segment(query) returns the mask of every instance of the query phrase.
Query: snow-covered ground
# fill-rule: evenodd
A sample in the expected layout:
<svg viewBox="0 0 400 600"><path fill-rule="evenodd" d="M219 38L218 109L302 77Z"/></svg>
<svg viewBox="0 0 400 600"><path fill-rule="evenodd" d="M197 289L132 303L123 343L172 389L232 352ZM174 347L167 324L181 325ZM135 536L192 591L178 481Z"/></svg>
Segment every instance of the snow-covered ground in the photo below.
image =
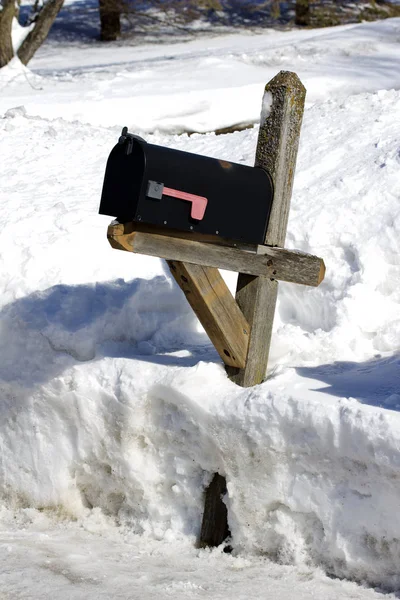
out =
<svg viewBox="0 0 400 600"><path fill-rule="evenodd" d="M400 589L400 377L399 373L400 305L400 212L400 19L327 30L235 35L200 39L186 44L122 47L45 45L26 70L17 61L0 71L1 300L0 313L0 598L221 598L262 596L278 598L375 598ZM156 143L252 165L257 135L256 128L228 135L172 135L179 131L205 131L258 119L264 84L281 69L295 70L309 89L286 245L324 257L328 276L317 290L281 283L267 382L252 389L241 389L228 381L217 355L161 261L111 250L104 237L110 219L97 214L106 159L123 125ZM227 504L234 552L196 550L204 490L216 470L227 476ZM227 282L234 290L236 277L226 273ZM378 592L342 578L377 587Z"/></svg>
<svg viewBox="0 0 400 600"><path fill-rule="evenodd" d="M395 19L361 25L349 25L337 28L295 31L285 33L269 30L218 37L200 38L192 42L149 46L101 46L97 45L77 46L50 44L39 52L29 66L34 72L23 73L19 65L0 73L0 111L22 103L30 114L50 118L62 118L108 127L125 123L132 130L173 133L184 130L204 132L241 122L258 121L264 84L281 69L294 70L306 84L308 103L346 97L362 92L400 87L400 62L399 21ZM7 85L12 78L13 86Z"/></svg>

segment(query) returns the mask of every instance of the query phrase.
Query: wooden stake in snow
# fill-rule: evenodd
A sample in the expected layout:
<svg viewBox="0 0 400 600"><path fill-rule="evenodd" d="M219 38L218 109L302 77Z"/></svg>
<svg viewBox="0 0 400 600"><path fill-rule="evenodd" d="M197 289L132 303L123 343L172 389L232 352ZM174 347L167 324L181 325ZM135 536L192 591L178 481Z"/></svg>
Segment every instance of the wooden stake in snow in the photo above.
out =
<svg viewBox="0 0 400 600"><path fill-rule="evenodd" d="M263 101L255 164L266 169L271 174L274 185L274 198L265 241L268 247L283 247L285 242L290 205L306 91L295 73L282 71L266 85ZM252 386L262 382L265 376L267 366L278 287L277 276L253 276L246 273L239 274L236 295L236 300L251 327L251 332L246 367L240 370L227 368L228 375L232 381L244 387Z"/></svg>
<svg viewBox="0 0 400 600"><path fill-rule="evenodd" d="M296 163L306 90L295 73L282 71L266 85L263 101L255 164L265 168L270 172L274 185L274 198L265 243L269 246L284 246ZM241 273L238 278L236 300L250 326L250 338L246 366L242 369L225 367L231 380L243 387L253 386L262 382L266 372L279 282L273 277L263 275L257 276ZM206 492L206 499L201 531L200 544L217 546L223 542L229 530L227 511L222 509L223 497L219 490L226 489L226 481L224 477L219 477L219 486L215 486L215 477Z"/></svg>

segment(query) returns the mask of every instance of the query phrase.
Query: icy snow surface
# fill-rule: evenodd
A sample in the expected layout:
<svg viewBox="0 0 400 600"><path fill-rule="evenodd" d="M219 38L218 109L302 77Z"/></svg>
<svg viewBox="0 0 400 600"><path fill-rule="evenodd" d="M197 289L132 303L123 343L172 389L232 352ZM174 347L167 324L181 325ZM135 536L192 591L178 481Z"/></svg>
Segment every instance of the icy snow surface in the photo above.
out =
<svg viewBox="0 0 400 600"><path fill-rule="evenodd" d="M381 593L324 575L350 579L388 591L400 589L400 377L399 373L400 105L400 43L400 19L317 31L228 36L175 45L80 49L45 46L26 70L16 61L0 72L0 176L1 186L0 411L0 589L5 598L232 598L264 597L285 598L377 598ZM325 257L327 278L317 290L281 283L267 382L251 389L241 389L228 381L216 354L162 261L111 250L105 238L109 218L97 215L105 162L123 124L155 143L252 165L257 129L226 135L170 135L179 129L206 131L229 124L254 120L260 112L263 84L282 68L296 70L309 90L286 245ZM196 550L205 487L216 470L228 478L227 502L234 555ZM236 277L225 274L232 291Z"/></svg>

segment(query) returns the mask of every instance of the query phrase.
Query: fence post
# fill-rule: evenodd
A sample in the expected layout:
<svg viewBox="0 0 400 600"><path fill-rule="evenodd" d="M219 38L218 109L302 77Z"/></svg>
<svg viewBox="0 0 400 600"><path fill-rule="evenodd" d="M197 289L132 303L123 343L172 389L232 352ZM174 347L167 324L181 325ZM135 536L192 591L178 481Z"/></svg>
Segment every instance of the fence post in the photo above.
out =
<svg viewBox="0 0 400 600"><path fill-rule="evenodd" d="M255 166L267 169L272 177L274 185L274 198L265 241L266 245L283 247L285 241L300 133L303 114L306 90L296 74L292 72L282 71L266 85L263 99L256 155ZM262 382L266 372L279 282L270 277L239 274L236 293L236 300L245 318L250 326L250 338L246 366L242 369L226 366L227 373L231 380L243 387L253 386ZM222 489L226 489L226 478L216 474L210 486L206 491L206 499L199 544L217 546L225 540L228 531L227 512L224 508Z"/></svg>
<svg viewBox="0 0 400 600"><path fill-rule="evenodd" d="M274 185L274 198L265 241L266 245L283 247L285 241L300 133L306 91L296 73L282 71L266 85L263 101L256 154L255 166L267 169L272 177ZM268 277L239 274L236 295L236 300L251 328L246 368L242 369L227 367L227 371L231 380L243 387L253 386L262 382L266 372L279 282Z"/></svg>

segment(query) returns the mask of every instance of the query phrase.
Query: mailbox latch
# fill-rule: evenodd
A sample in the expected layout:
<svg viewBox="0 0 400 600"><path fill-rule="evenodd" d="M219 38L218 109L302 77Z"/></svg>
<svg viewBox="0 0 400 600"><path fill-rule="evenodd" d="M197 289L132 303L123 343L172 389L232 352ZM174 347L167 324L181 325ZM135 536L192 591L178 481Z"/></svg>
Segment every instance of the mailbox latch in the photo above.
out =
<svg viewBox="0 0 400 600"><path fill-rule="evenodd" d="M158 200L161 200L163 195L186 201L191 202L191 218L199 221L203 219L208 202L208 198L186 192L166 187L163 183L149 180L146 195L150 198Z"/></svg>

